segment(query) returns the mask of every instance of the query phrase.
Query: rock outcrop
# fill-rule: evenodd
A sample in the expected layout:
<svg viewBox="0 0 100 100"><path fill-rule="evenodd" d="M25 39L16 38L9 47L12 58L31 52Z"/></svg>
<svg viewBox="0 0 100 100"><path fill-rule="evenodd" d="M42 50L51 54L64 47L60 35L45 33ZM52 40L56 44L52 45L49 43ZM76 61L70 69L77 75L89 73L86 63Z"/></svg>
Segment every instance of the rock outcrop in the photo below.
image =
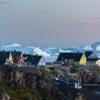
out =
<svg viewBox="0 0 100 100"><path fill-rule="evenodd" d="M4 66L2 67L0 67L0 81L5 81L9 83L13 86L15 85L16 86L20 86L24 88L31 88L35 87L36 83L36 81L40 76L41 78L41 73L37 68L33 68L29 67L31 68L27 67L18 67L20 68L16 67Z"/></svg>

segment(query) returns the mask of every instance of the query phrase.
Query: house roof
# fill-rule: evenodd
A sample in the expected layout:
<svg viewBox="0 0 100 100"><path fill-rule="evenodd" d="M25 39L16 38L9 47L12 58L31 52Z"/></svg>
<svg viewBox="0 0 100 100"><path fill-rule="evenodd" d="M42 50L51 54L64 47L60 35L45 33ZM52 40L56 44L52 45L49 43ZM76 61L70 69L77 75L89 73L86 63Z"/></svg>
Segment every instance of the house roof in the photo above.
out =
<svg viewBox="0 0 100 100"><path fill-rule="evenodd" d="M13 51L11 52L13 60L13 61L18 62L20 57L21 57L22 52L18 51Z"/></svg>
<svg viewBox="0 0 100 100"><path fill-rule="evenodd" d="M42 57L43 56L37 55L24 55L25 58L26 56L26 62L28 62L32 64L33 65L37 66L39 62Z"/></svg>
<svg viewBox="0 0 100 100"><path fill-rule="evenodd" d="M4 52L1 51L0 54L0 65L4 64L6 60Z"/></svg>
<svg viewBox="0 0 100 100"><path fill-rule="evenodd" d="M87 61L97 61L98 60L97 56L91 57L90 57L92 53L93 55L93 51L86 51L85 54L86 58L87 56Z"/></svg>
<svg viewBox="0 0 100 100"><path fill-rule="evenodd" d="M81 58L83 54L84 53L80 53L78 52L76 53L60 53L57 59L57 61L60 61L64 59L72 59L76 61L79 61Z"/></svg>
<svg viewBox="0 0 100 100"><path fill-rule="evenodd" d="M10 52L2 51L0 51L0 65L4 64L6 60L6 58L9 58Z"/></svg>
<svg viewBox="0 0 100 100"><path fill-rule="evenodd" d="M59 76L59 80L65 83L69 82L67 83L69 84L74 84L78 82L77 80L73 79L66 74L63 75L65 76Z"/></svg>
<svg viewBox="0 0 100 100"><path fill-rule="evenodd" d="M8 58L9 58L10 54L10 52L5 52L5 57Z"/></svg>
<svg viewBox="0 0 100 100"><path fill-rule="evenodd" d="M94 52L92 51L86 51L85 54L86 58L87 58Z"/></svg>

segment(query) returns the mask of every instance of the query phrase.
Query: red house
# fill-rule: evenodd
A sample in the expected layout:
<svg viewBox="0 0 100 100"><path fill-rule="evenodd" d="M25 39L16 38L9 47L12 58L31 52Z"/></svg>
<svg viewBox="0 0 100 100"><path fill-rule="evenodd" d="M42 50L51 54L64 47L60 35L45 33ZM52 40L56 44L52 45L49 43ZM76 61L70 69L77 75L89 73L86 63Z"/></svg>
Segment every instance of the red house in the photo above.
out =
<svg viewBox="0 0 100 100"><path fill-rule="evenodd" d="M11 52L13 60L13 64L22 64L20 65L24 64L24 60L23 53L19 51L13 51Z"/></svg>

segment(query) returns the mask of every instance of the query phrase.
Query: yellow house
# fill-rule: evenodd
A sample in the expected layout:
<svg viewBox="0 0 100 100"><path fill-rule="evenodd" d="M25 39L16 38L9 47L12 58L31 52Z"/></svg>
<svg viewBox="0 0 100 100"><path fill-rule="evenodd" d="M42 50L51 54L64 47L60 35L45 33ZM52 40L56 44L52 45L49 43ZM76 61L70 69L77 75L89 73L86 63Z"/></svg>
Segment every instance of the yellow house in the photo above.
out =
<svg viewBox="0 0 100 100"><path fill-rule="evenodd" d="M79 62L80 65L86 65L87 59L84 53L83 54Z"/></svg>
<svg viewBox="0 0 100 100"><path fill-rule="evenodd" d="M86 57L84 53L80 53L78 52L74 53L70 52L71 53L60 53L57 59L57 61L64 62L67 64L78 65L86 65Z"/></svg>
<svg viewBox="0 0 100 100"><path fill-rule="evenodd" d="M87 61L86 57L84 53L74 53L74 55L72 63L74 65L86 65L86 61Z"/></svg>

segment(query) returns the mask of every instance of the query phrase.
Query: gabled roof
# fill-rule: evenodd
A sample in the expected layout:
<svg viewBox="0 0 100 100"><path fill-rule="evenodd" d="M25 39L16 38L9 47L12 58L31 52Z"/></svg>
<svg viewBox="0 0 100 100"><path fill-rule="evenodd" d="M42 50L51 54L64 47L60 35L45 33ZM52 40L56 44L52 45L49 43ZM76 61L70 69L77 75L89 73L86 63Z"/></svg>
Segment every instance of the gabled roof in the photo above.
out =
<svg viewBox="0 0 100 100"><path fill-rule="evenodd" d="M98 58L94 52L92 51L86 51L85 54L86 58L87 56L87 61L97 61L98 59Z"/></svg>
<svg viewBox="0 0 100 100"><path fill-rule="evenodd" d="M8 51L0 51L0 58L2 56L4 58L9 58L10 54L10 52Z"/></svg>
<svg viewBox="0 0 100 100"><path fill-rule="evenodd" d="M3 65L4 64L6 60L5 55L3 51L0 51L0 65Z"/></svg>
<svg viewBox="0 0 100 100"><path fill-rule="evenodd" d="M6 60L6 58L9 58L10 52L2 51L0 51L0 65L5 64Z"/></svg>
<svg viewBox="0 0 100 100"><path fill-rule="evenodd" d="M8 58L9 58L10 54L9 50L8 52L5 52L5 57Z"/></svg>
<svg viewBox="0 0 100 100"><path fill-rule="evenodd" d="M83 54L84 53L80 53L78 52L76 53L60 53L57 59L57 61L60 61L66 59L72 59L76 61L79 61L81 58Z"/></svg>
<svg viewBox="0 0 100 100"><path fill-rule="evenodd" d="M42 57L43 56L37 55L25 55L24 53L24 57L27 59L25 61L33 65L37 66L39 62Z"/></svg>
<svg viewBox="0 0 100 100"><path fill-rule="evenodd" d="M94 51L85 51L85 55L87 59L93 52Z"/></svg>

